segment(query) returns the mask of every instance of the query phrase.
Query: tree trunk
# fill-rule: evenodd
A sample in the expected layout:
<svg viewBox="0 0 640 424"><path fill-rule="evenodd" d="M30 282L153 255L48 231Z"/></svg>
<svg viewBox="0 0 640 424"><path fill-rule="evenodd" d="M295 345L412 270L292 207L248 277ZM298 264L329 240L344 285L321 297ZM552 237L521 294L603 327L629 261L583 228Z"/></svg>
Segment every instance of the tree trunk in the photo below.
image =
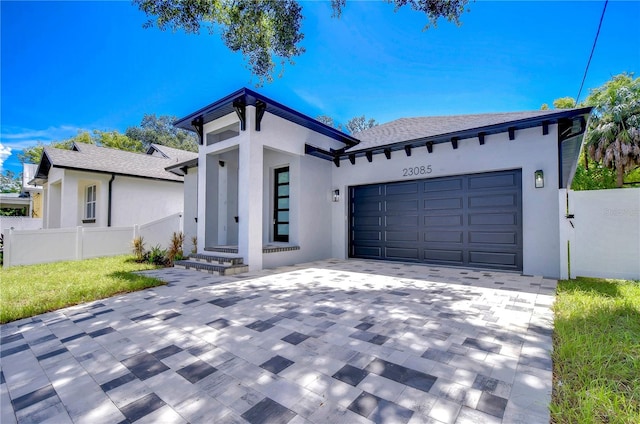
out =
<svg viewBox="0 0 640 424"><path fill-rule="evenodd" d="M618 154L618 158L616 161L616 184L618 188L623 188L624 169L622 161L622 154L621 141L618 137L616 140L616 147Z"/></svg>

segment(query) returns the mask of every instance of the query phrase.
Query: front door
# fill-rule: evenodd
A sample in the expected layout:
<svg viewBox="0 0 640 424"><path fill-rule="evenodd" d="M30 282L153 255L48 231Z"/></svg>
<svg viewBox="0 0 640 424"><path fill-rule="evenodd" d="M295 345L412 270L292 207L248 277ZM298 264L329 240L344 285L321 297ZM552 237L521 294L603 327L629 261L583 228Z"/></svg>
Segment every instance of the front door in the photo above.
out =
<svg viewBox="0 0 640 424"><path fill-rule="evenodd" d="M274 192L275 196L274 201L274 241L285 242L289 242L289 206L290 202L289 171L289 167L275 169L274 179L275 183Z"/></svg>

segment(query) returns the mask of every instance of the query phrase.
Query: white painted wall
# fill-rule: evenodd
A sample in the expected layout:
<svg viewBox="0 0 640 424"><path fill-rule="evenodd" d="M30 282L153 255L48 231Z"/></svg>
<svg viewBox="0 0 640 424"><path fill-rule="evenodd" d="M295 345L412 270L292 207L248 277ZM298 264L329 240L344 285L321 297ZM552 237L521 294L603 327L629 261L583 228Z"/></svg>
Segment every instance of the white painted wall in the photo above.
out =
<svg viewBox="0 0 640 424"><path fill-rule="evenodd" d="M560 243L563 251L562 278L569 278L569 271L567 264L567 241L570 241L570 274L572 278L578 276L640 280L640 188L627 188L623 189L584 191L568 191L569 201L569 213L575 216L571 219L565 218L566 206L563 202L566 190L560 190Z"/></svg>
<svg viewBox="0 0 640 424"><path fill-rule="evenodd" d="M541 127L515 131L515 140L509 140L506 132L485 137L485 145L480 145L476 138L459 140L457 149L453 149L450 142L433 146L433 153L429 154L426 147L412 150L412 156L407 157L403 150L394 152L388 161L383 154L374 155L372 164L363 157L357 158L354 166L347 160L343 160L340 167L333 167L333 188L339 188L341 195L341 201L332 205L333 240L332 257L346 258L348 253L348 186L415 179L415 177L403 177L403 168L431 165L432 173L424 176L429 178L503 170L522 169L523 217L523 274L557 277L560 273L558 230L557 222L558 196L557 125L551 125L547 136L543 136ZM538 168L544 170L545 188L534 189L534 173Z"/></svg>
<svg viewBox="0 0 640 424"><path fill-rule="evenodd" d="M60 169L55 167L50 170L49 177L44 190L44 220L45 228L74 228L78 226L97 228L108 226L108 191L111 174L107 174ZM182 211L184 207L183 183L122 176L115 176L112 185L112 206L111 227L119 227L147 223ZM85 216L85 199L87 186L95 185L97 194L95 223L83 223Z"/></svg>
<svg viewBox="0 0 640 424"><path fill-rule="evenodd" d="M189 168L184 178L184 203L183 226L183 231L185 239L184 248L185 253L190 253L193 246L192 242L192 238L197 235L197 224L196 219L198 215L198 200L197 196L198 184L198 167L193 168Z"/></svg>
<svg viewBox="0 0 640 424"><path fill-rule="evenodd" d="M111 226L115 227L130 226L137 224L142 224L161 219L174 214L182 212L184 207L184 194L183 183L121 176L116 176L112 184L112 217ZM108 176L107 183L102 185L102 191L106 194L101 197L99 189L99 198L103 199L106 215L106 206L108 199L108 180L112 177ZM106 226L106 219L100 219L100 226Z"/></svg>
<svg viewBox="0 0 640 424"><path fill-rule="evenodd" d="M18 216L0 216L0 233L5 234L9 229L20 230L35 230L43 228L43 218L33 218Z"/></svg>

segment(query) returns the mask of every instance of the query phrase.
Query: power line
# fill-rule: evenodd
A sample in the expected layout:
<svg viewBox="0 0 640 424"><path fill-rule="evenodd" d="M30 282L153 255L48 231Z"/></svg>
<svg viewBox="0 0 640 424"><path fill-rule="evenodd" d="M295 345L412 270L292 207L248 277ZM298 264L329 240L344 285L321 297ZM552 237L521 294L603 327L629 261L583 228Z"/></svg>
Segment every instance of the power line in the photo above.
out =
<svg viewBox="0 0 640 424"><path fill-rule="evenodd" d="M586 78L587 74L594 52L601 28L608 2L608 0L606 0L604 4L597 31L593 44L590 56L589 57L584 73L578 94L576 98L576 107L578 104L579 100Z"/></svg>

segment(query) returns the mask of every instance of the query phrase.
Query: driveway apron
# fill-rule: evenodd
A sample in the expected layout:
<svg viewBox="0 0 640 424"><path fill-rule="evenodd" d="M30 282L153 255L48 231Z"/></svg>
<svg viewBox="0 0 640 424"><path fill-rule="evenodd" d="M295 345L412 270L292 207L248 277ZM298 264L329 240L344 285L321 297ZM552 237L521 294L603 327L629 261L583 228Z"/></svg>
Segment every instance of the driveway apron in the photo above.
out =
<svg viewBox="0 0 640 424"><path fill-rule="evenodd" d="M513 273L358 260L327 260L227 277L171 268L144 272L165 281L167 285L84 304L3 325L0 359L0 420L3 424L43 422L62 423L292 423L548 423L552 384L551 357L555 280Z"/></svg>

